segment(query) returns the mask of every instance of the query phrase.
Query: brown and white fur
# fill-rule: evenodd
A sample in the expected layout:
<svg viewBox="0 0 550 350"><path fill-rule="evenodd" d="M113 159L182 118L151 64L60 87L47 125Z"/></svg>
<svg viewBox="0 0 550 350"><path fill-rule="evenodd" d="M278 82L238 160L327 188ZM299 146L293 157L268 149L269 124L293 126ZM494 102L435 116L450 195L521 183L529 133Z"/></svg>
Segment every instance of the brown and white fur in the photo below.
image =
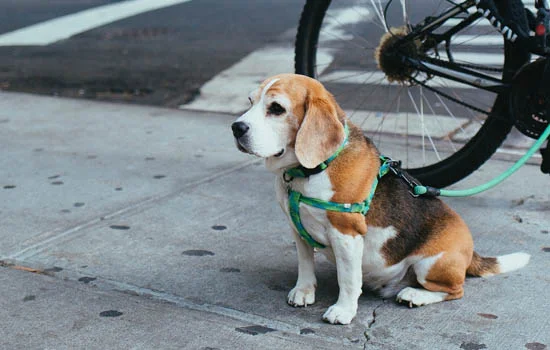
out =
<svg viewBox="0 0 550 350"><path fill-rule="evenodd" d="M331 323L349 324L356 314L363 283L386 298L396 296L398 301L417 306L461 298L464 293L463 286L465 275L486 276L514 270L527 265L530 256L522 252L493 258L483 258L473 251L473 240L468 228L460 216L437 198L412 198L405 183L392 175L386 175L381 179L368 214L332 212L301 205L300 212L303 224L315 240L325 245L320 251L336 264L339 293L338 301L325 312L323 319ZM367 197L380 166L379 154L372 141L364 136L362 130L351 123L330 93L316 80L301 75L283 74L267 79L249 97L252 106L232 126L237 146L242 151L265 158L267 168L276 174L276 195L281 207L289 219L287 185L306 196L342 203L362 202ZM314 249L301 239L291 223L299 261L297 283L288 296L288 304L295 306L306 306L314 303L317 283L314 268ZM348 124L350 132L348 145L325 171L305 179L297 178L288 183L283 180L284 170L300 165L312 169L331 156L344 140L344 120Z"/></svg>

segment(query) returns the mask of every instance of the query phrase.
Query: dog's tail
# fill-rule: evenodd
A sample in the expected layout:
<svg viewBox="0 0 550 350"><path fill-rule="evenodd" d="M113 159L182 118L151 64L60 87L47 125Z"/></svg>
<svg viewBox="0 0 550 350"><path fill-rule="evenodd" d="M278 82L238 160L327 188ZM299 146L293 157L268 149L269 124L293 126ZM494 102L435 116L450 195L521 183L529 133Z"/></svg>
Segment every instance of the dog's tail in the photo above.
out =
<svg viewBox="0 0 550 350"><path fill-rule="evenodd" d="M530 255L526 253L520 252L494 257L482 257L474 251L471 263L466 272L471 276L484 277L516 270L521 268L527 265L530 259Z"/></svg>

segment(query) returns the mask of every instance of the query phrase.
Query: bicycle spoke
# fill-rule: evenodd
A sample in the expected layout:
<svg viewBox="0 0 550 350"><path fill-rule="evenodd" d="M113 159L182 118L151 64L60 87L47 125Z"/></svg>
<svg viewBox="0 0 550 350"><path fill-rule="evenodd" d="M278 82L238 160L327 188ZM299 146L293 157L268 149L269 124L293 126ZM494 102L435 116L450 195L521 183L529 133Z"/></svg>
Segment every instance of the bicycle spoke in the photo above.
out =
<svg viewBox="0 0 550 350"><path fill-rule="evenodd" d="M447 139L453 151L454 151L458 150L452 141L449 136L450 132L446 129L444 127L441 123L440 119L436 117L436 113L431 104L428 98L427 98L425 94L423 97L426 104L430 110L434 119L435 119L440 130L443 135L444 133L444 135L443 139ZM459 126L461 127L460 123ZM454 131L453 129L451 132Z"/></svg>
<svg viewBox="0 0 550 350"><path fill-rule="evenodd" d="M389 29L387 27L386 22L384 19L383 14L383 10L380 1L377 2L379 6L378 7L374 0L370 0L373 8L385 31L386 32L388 32Z"/></svg>
<svg viewBox="0 0 550 350"><path fill-rule="evenodd" d="M351 34L353 34L354 38L358 38L362 40L369 45L369 46L374 47L372 43L371 43L365 38L361 35L358 34L354 31L350 31ZM339 20L337 16L331 15L330 14L330 17L334 22L338 23L340 27L345 27L346 25ZM365 13L361 14L361 12L357 10L354 5L353 9L355 13L356 12L358 16L363 17L365 17ZM345 14L340 13L339 15L341 16L345 16L347 14L343 13ZM369 12L370 13L367 9L365 9L368 15ZM330 28L333 30L336 28ZM354 22L356 21L351 21Z"/></svg>
<svg viewBox="0 0 550 350"><path fill-rule="evenodd" d="M426 164L426 156L425 141L425 137L427 137L438 159L441 160L441 158L434 143L432 138L425 125L423 109L419 109L416 104L410 90L407 90L409 96L415 110L420 120L422 135L422 149L424 164ZM421 108L424 106L421 102Z"/></svg>
<svg viewBox="0 0 550 350"><path fill-rule="evenodd" d="M366 48L365 47L356 43L352 41L337 35L332 32L330 32L326 30L322 30L321 33L325 34L323 35L328 35L334 38L343 41L341 42L346 42L347 44L352 45L358 48L362 49ZM371 45L370 43L369 45Z"/></svg>
<svg viewBox="0 0 550 350"><path fill-rule="evenodd" d="M321 79L323 83L332 83L348 79L353 77L357 77L363 75L371 73L372 72L365 71L364 72L360 72L332 79L327 80L325 79Z"/></svg>

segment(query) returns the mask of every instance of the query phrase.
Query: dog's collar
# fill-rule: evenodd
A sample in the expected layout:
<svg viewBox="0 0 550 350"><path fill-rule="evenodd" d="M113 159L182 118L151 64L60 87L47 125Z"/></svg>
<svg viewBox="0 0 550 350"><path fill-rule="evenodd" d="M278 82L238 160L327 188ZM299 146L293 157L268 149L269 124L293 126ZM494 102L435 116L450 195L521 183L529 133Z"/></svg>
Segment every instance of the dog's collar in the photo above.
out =
<svg viewBox="0 0 550 350"><path fill-rule="evenodd" d="M306 178L312 175L317 174L325 170L332 161L338 156L348 143L349 135L349 129L347 123L348 122L344 122L344 128L345 136L344 140L334 154L326 160L314 168L310 169L300 165L296 167L289 169L284 172L283 177L286 182L290 182L294 178Z"/></svg>
<svg viewBox="0 0 550 350"><path fill-rule="evenodd" d="M304 196L299 192L292 190L289 186L289 211L291 219L300 237L307 243L314 248L325 248L325 246L314 239L305 228L302 223L299 210L300 203L321 209L330 211L350 213L359 213L365 216L368 212L378 184L380 179L389 172L394 162L391 158L380 156L381 164L378 174L374 180L369 194L366 200L360 203L340 203L322 200Z"/></svg>

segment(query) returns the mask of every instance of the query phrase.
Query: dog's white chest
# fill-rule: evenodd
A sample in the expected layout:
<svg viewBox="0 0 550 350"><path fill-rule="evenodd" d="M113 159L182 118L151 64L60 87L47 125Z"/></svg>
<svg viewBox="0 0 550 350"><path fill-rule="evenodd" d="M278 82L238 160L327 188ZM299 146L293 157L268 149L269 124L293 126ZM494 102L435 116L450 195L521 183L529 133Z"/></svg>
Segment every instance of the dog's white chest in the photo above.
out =
<svg viewBox="0 0 550 350"><path fill-rule="evenodd" d="M329 178L324 171L319 174L310 176L308 179L295 179L290 183L286 183L281 177L277 177L276 184L276 191L277 199L291 224L293 225L289 212L288 187L292 185L292 189L301 193L302 195L327 201L331 199L334 193L332 189L332 185ZM328 231L332 226L329 221L325 210L320 209L301 204L300 207L300 216L302 224L308 233L318 242L326 246L330 246L328 235Z"/></svg>

